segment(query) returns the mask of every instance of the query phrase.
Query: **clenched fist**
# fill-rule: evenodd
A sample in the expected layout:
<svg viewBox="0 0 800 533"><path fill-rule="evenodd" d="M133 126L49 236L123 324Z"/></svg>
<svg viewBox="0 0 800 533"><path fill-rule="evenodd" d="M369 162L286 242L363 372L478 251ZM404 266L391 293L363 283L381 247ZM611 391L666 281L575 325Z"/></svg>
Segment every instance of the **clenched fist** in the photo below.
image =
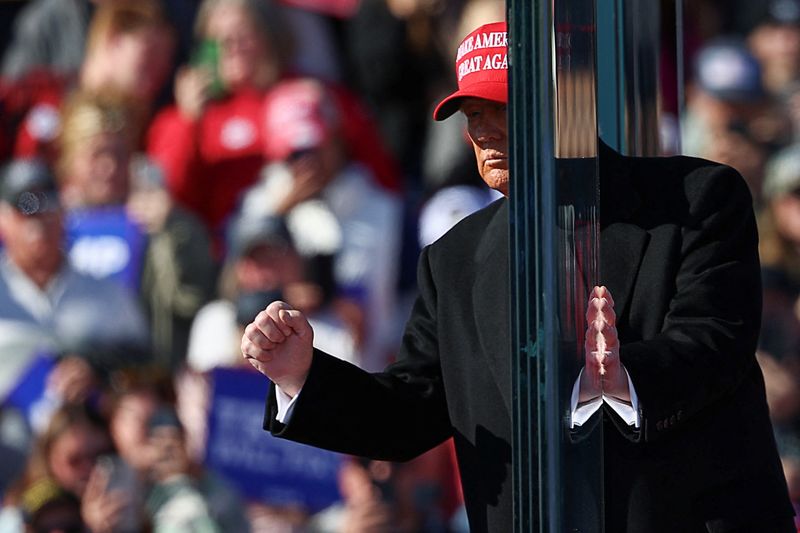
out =
<svg viewBox="0 0 800 533"><path fill-rule="evenodd" d="M290 397L294 397L301 389L309 372L313 353L313 330L303 314L282 301L275 301L257 315L252 323L247 326L242 339L241 348L243 357L259 371L266 376Z"/></svg>

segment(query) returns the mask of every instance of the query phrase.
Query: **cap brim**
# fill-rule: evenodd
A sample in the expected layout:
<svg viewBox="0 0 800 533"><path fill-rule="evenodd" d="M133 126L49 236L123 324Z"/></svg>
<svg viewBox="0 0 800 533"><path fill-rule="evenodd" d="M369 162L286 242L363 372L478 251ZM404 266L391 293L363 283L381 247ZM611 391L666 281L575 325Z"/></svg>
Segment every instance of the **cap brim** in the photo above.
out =
<svg viewBox="0 0 800 533"><path fill-rule="evenodd" d="M48 213L59 211L61 207L57 193L53 191L46 191L42 192L36 191L24 191L11 198L5 198L4 201L9 204L20 213L26 216Z"/></svg>
<svg viewBox="0 0 800 533"><path fill-rule="evenodd" d="M496 81L486 81L473 84L466 88L460 89L445 98L438 104L433 113L434 120L439 121L447 119L459 110L461 102L464 98L480 98L502 103L507 103L508 99L508 86L506 82Z"/></svg>

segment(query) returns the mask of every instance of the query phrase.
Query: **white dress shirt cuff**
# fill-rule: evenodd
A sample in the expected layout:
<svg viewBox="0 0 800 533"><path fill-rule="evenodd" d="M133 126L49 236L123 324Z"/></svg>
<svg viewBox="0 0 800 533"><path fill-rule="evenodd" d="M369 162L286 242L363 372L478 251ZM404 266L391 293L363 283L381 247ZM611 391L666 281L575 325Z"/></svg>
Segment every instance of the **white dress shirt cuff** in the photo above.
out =
<svg viewBox="0 0 800 533"><path fill-rule="evenodd" d="M300 391L292 398L276 385L275 392L276 390L276 398L278 410L275 419L282 424L287 424L290 422L293 412L294 405L299 397Z"/></svg>
<svg viewBox="0 0 800 533"><path fill-rule="evenodd" d="M603 402L606 402L622 419L626 424L638 428L640 425L640 419L638 409L638 398L630 376L623 367L627 377L630 397L630 404L609 396L603 395L584 404L578 407L578 400L580 392L580 379L583 371L582 369L573 386L571 398L571 411L570 428L582 425L599 409Z"/></svg>

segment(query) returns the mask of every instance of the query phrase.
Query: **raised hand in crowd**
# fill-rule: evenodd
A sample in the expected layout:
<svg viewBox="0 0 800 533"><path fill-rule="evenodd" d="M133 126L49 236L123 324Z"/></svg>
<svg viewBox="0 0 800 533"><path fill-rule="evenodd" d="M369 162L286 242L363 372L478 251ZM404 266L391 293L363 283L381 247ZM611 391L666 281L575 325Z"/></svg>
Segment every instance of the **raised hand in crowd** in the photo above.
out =
<svg viewBox="0 0 800 533"><path fill-rule="evenodd" d="M291 189L287 193L285 197L275 209L278 214L284 215L297 205L319 195L331 180L330 170L326 169L322 154L312 151L293 155L288 162L293 177Z"/></svg>
<svg viewBox="0 0 800 533"><path fill-rule="evenodd" d="M340 527L336 531L345 531L355 533L368 533L395 530L396 518L392 503L387 497L387 490L381 490L380 486L389 487L391 482L392 464L380 461L372 461L355 458L343 462L339 475L339 484L344 504Z"/></svg>
<svg viewBox="0 0 800 533"><path fill-rule="evenodd" d="M183 115L188 119L193 121L199 119L202 115L208 102L211 98L211 94L210 89L213 82L213 76L211 72L201 67L184 67L177 72L175 82L175 99L178 107Z"/></svg>
<svg viewBox="0 0 800 533"><path fill-rule="evenodd" d="M79 403L85 401L99 383L95 372L87 361L79 356L71 355L63 358L57 363L48 377L47 389L65 402L70 403Z"/></svg>
<svg viewBox="0 0 800 533"><path fill-rule="evenodd" d="M108 462L99 462L93 469L81 501L81 515L89 530L93 533L108 533L120 531L128 531L126 522L132 513L137 513L139 509L133 508L133 496L122 487L112 487L112 477L114 473L110 467L111 461Z"/></svg>

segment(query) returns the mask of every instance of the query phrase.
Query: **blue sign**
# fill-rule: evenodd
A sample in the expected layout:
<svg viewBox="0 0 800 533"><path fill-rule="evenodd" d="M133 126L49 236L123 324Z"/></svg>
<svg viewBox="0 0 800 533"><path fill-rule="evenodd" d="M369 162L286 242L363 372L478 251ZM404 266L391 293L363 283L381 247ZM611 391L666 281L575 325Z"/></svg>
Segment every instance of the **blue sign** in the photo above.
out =
<svg viewBox="0 0 800 533"><path fill-rule="evenodd" d="M67 213L65 227L66 245L71 263L76 270L100 279L108 278L118 282L135 292L138 291L144 255L147 245L147 236L139 225L128 216L124 206L109 206L105 207L72 210Z"/></svg>
<svg viewBox="0 0 800 533"><path fill-rule="evenodd" d="M304 506L311 512L316 512L342 499L338 490L337 477L342 455L274 437L263 429L264 401L268 392L269 382L263 375L245 368L241 369L218 368L212 371L212 402L209 411L209 430L206 451L206 464L233 484L248 498L271 504L292 504Z"/></svg>
<svg viewBox="0 0 800 533"><path fill-rule="evenodd" d="M33 405L43 397L46 387L46 382L49 375L55 365L55 358L49 354L38 354L34 359L9 393L3 402L5 405L14 406L25 412L29 411Z"/></svg>
<svg viewBox="0 0 800 533"><path fill-rule="evenodd" d="M47 353L38 353L22 374L15 385L4 399L0 398L0 405L7 408L15 408L25 420L31 428L43 429L53 409L55 404L46 397L47 380L56 363L55 355Z"/></svg>

